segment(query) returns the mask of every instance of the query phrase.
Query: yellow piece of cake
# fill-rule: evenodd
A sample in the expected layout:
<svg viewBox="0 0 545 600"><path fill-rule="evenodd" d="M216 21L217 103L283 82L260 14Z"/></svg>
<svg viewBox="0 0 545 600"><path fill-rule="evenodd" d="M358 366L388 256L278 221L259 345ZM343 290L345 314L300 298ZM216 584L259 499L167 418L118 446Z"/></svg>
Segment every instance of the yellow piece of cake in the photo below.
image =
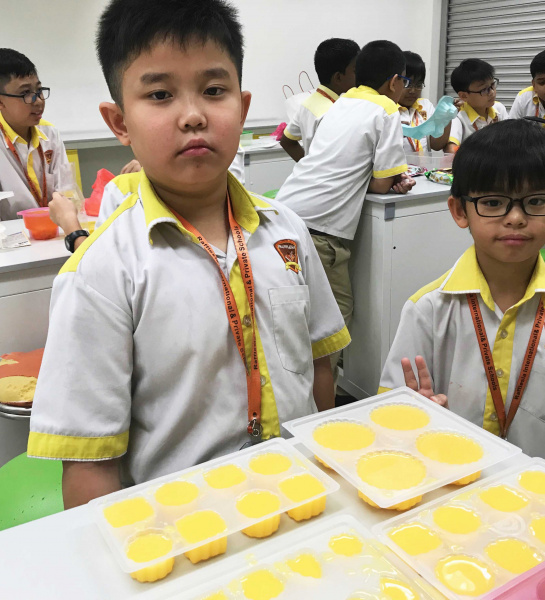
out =
<svg viewBox="0 0 545 600"><path fill-rule="evenodd" d="M237 500L236 505L237 510L246 517L254 519L261 518L279 510L281 504L280 499L276 494L268 491L257 490L245 493L242 497ZM241 530L250 537L260 538L269 536L278 529L280 521L280 514L279 514Z"/></svg>
<svg viewBox="0 0 545 600"><path fill-rule="evenodd" d="M242 469L235 465L224 465L211 470L204 474L204 479L209 486L215 489L226 489L242 483L247 479L246 475Z"/></svg>
<svg viewBox="0 0 545 600"><path fill-rule="evenodd" d="M265 569L252 572L241 579L242 590L245 596L249 600L271 600L281 594L284 590L284 583L270 571Z"/></svg>
<svg viewBox="0 0 545 600"><path fill-rule="evenodd" d="M420 460L413 456L399 451L380 451L363 455L358 461L357 470L358 475L363 482L379 489L388 490L398 490L409 489L418 485L426 478L426 467Z"/></svg>
<svg viewBox="0 0 545 600"><path fill-rule="evenodd" d="M494 541L485 548L485 553L498 565L509 572L519 575L535 567L543 561L543 557L533 548L524 542L517 539L509 538Z"/></svg>
<svg viewBox="0 0 545 600"><path fill-rule="evenodd" d="M534 537L540 541L545 544L545 517L539 517L532 520L529 525L529 531Z"/></svg>
<svg viewBox="0 0 545 600"><path fill-rule="evenodd" d="M419 436L416 441L416 449L423 455L432 460L446 464L458 465L472 463L479 460L483 457L484 453L482 446L472 439L463 435L459 434L444 432L429 432Z"/></svg>
<svg viewBox="0 0 545 600"><path fill-rule="evenodd" d="M390 510L405 511L419 503L422 499L422 495L420 495L402 502L393 505L385 508L381 507L360 491L358 489L358 496L364 501L371 506L377 508L382 508L385 510Z"/></svg>
<svg viewBox="0 0 545 600"><path fill-rule="evenodd" d="M456 594L470 596L479 596L491 590L495 584L495 579L494 575L486 564L479 559L471 556L460 554L454 554L446 557L438 561L435 570L436 576L441 583Z"/></svg>
<svg viewBox="0 0 545 600"><path fill-rule="evenodd" d="M311 474L306 473L291 477L280 482L279 487L280 491L290 500L298 503L325 492L325 488L322 482ZM289 510L287 513L293 520L299 521L309 519L320 514L325 510L326 502L326 495Z"/></svg>
<svg viewBox="0 0 545 600"><path fill-rule="evenodd" d="M441 538L433 531L421 523L414 522L405 524L387 533L390 539L409 555L414 556L427 553L439 548L442 544Z"/></svg>
<svg viewBox="0 0 545 600"><path fill-rule="evenodd" d="M226 531L227 527L225 522L219 514L211 510L202 510L184 516L176 521L175 525L177 530L181 536L187 543L192 544L200 542L218 535ZM222 537L195 548L185 553L185 556L194 564L225 552L227 545L227 537Z"/></svg>
<svg viewBox="0 0 545 600"><path fill-rule="evenodd" d="M174 481L163 485L155 492L155 498L157 502L165 506L180 506L188 504L196 499L199 494L199 490L198 486L190 482L184 481Z"/></svg>
<svg viewBox="0 0 545 600"><path fill-rule="evenodd" d="M461 506L443 506L436 509L433 513L433 519L436 525L445 531L455 534L468 534L476 531L481 527L482 522L478 514L468 508Z"/></svg>
<svg viewBox="0 0 545 600"><path fill-rule="evenodd" d="M527 471L520 474L518 478L518 482L524 489L533 493L542 495L545 494L545 472L539 471Z"/></svg>
<svg viewBox="0 0 545 600"><path fill-rule="evenodd" d="M142 497L138 497L121 501L104 508L103 513L106 519L111 526L115 528L119 528L127 526L150 519L154 516L154 510L150 503Z"/></svg>
<svg viewBox="0 0 545 600"><path fill-rule="evenodd" d="M350 451L362 449L368 447L374 442L375 434L372 429L362 424L346 421L337 421L323 424L317 427L313 432L313 439L319 444L325 448L337 451Z"/></svg>
<svg viewBox="0 0 545 600"><path fill-rule="evenodd" d="M291 459L284 455L277 453L265 453L256 456L251 459L249 464L249 468L256 473L263 475L276 475L284 472L290 469L292 463Z"/></svg>
<svg viewBox="0 0 545 600"><path fill-rule="evenodd" d="M401 404L379 407L373 410L370 415L371 420L382 427L398 431L410 431L422 428L429 424L430 418L428 414L420 408Z"/></svg>
<svg viewBox="0 0 545 600"><path fill-rule="evenodd" d="M335 554L347 557L354 556L361 553L363 548L363 543L360 538L353 534L345 533L347 534L340 534L332 537L329 541L328 545Z"/></svg>
<svg viewBox="0 0 545 600"><path fill-rule="evenodd" d="M289 568L293 571L303 576L318 579L322 577L322 569L319 561L311 554L307 553L303 553L294 558L287 561Z"/></svg>
<svg viewBox="0 0 545 600"><path fill-rule="evenodd" d="M11 376L4 378L0 378L0 396L3 404L12 405L16 405L32 403L38 378L23 376Z"/></svg>
<svg viewBox="0 0 545 600"><path fill-rule="evenodd" d="M488 488L479 494L479 498L484 502L496 510L503 512L514 512L522 509L527 506L529 500L521 493L514 489L504 485L498 485Z"/></svg>
<svg viewBox="0 0 545 600"><path fill-rule="evenodd" d="M159 533L148 533L139 536L133 541L128 546L126 554L129 559L135 562L141 563L153 561L171 552L173 545L172 540L166 535ZM149 582L153 582L164 578L172 571L174 564L174 558L172 557L156 564L152 565L131 573L131 577L142 583Z"/></svg>
<svg viewBox="0 0 545 600"><path fill-rule="evenodd" d="M381 577L380 582L380 588L382 593L390 600L419 600L420 596L412 587L405 582L388 577Z"/></svg>

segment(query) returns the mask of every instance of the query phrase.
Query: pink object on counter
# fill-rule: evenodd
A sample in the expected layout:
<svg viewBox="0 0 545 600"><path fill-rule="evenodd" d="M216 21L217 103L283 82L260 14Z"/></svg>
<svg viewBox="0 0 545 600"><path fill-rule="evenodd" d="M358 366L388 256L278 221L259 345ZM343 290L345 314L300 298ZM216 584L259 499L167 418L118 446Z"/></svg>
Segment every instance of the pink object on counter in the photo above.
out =
<svg viewBox="0 0 545 600"><path fill-rule="evenodd" d="M545 563L543 563L520 575L482 598L482 600L545 600Z"/></svg>
<svg viewBox="0 0 545 600"><path fill-rule="evenodd" d="M279 141L281 139L285 129L287 127L287 123L283 122L278 125L278 126L274 132L269 135Z"/></svg>
<svg viewBox="0 0 545 600"><path fill-rule="evenodd" d="M17 214L23 217L24 224L30 233L31 237L37 240L44 240L56 237L58 233L58 226L49 218L49 210L48 206L43 208L36 208L19 211Z"/></svg>
<svg viewBox="0 0 545 600"><path fill-rule="evenodd" d="M115 176L106 169L100 169L97 173L96 180L92 186L93 190L89 198L86 199L84 207L86 215L94 216L98 216L105 187Z"/></svg>

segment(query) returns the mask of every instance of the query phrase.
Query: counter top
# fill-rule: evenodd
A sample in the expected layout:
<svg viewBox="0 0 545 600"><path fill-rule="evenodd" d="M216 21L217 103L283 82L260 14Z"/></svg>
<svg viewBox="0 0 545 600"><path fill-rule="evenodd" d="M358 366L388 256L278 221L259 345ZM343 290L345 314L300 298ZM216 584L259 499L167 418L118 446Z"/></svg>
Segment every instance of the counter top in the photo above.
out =
<svg viewBox="0 0 545 600"><path fill-rule="evenodd" d="M406 194L397 194L392 192L385 194L378 194L368 193L365 198L365 201L380 204L388 204L392 203L397 204L423 199L448 198L450 194L450 187L446 185L431 182L423 176L415 177L416 184L411 191Z"/></svg>

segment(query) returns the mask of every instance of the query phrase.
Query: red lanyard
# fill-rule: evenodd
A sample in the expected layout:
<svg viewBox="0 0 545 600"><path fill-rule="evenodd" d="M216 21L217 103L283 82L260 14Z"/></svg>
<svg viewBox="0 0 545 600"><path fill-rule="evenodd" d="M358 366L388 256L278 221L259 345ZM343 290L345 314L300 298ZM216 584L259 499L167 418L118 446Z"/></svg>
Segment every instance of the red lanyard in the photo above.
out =
<svg viewBox="0 0 545 600"><path fill-rule="evenodd" d="M545 314L545 310L542 297L539 303L529 341L523 361L521 371L519 375L507 418L505 411L505 407L487 337L477 296L475 293L469 293L467 299L472 315L475 330L479 345L484 366L500 427L501 436L505 439L521 401L534 361L542 332Z"/></svg>
<svg viewBox="0 0 545 600"><path fill-rule="evenodd" d="M251 437L256 438L260 437L262 432L261 420L261 382L258 359L255 320L255 300L254 283L250 260L243 232L233 216L230 198L227 195L228 213L229 223L235 246L242 277L249 305L252 325L252 366L247 365L244 339L239 312L230 284L221 267L213 249L201 234L186 220L173 210L172 211L187 230L195 235L203 248L215 262L222 280L225 308L232 334L246 370L248 397L248 419L247 432Z"/></svg>
<svg viewBox="0 0 545 600"><path fill-rule="evenodd" d="M323 90L319 88L317 88L316 91L324 97L331 101L333 103L335 103L336 100L328 94Z"/></svg>
<svg viewBox="0 0 545 600"><path fill-rule="evenodd" d="M408 139L409 143L415 152L419 152L421 148L421 144L419 140L414 140L408 136L407 140ZM415 110L414 117L414 126L418 126L418 114L417 110Z"/></svg>
<svg viewBox="0 0 545 600"><path fill-rule="evenodd" d="M45 207L48 205L47 192L45 159L43 151L40 144L38 145L37 149L41 160L42 168L42 195L36 187L34 183L29 176L26 168L23 164L15 147L10 139L7 135L2 125L0 123L0 130L10 150L22 168L31 192L40 207Z"/></svg>

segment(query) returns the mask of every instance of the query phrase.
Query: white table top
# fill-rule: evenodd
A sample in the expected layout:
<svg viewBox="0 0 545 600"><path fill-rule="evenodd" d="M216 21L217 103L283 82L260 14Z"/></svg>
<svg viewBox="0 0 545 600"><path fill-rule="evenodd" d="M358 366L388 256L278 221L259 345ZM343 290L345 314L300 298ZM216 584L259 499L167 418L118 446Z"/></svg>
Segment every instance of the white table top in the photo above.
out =
<svg viewBox="0 0 545 600"><path fill-rule="evenodd" d="M0 532L0 597L27 600L37 599L42 600L123 600L131 598L142 598L146 600L162 600L181 588L180 578L186 578L183 585L186 590L202 582L207 573L202 571L211 562L207 561L194 566L183 557L177 557L173 572L164 580L151 584L141 584L133 580L119 568L92 519L87 505ZM371 508L358 498L356 490L335 473L327 472L340 483L341 489L328 497L326 509L323 516L346 512L353 514L367 529L381 521L395 516L398 512ZM226 554L213 560L214 565L240 551L246 552L257 544L263 544L268 540L252 540L239 532L228 537L228 549ZM525 460L525 455L519 455L509 461L483 471L483 478ZM277 536L303 526L283 517ZM448 486L425 495L424 502L454 491L454 486ZM297 448L309 457L309 451L297 443Z"/></svg>
<svg viewBox="0 0 545 600"><path fill-rule="evenodd" d="M446 200L450 194L450 186L429 181L426 177L422 176L415 177L416 184L411 191L406 194L397 194L392 192L385 194L376 194L370 193L366 195L365 202L373 202L379 204L386 204L393 203L398 204L418 200L443 198Z"/></svg>
<svg viewBox="0 0 545 600"><path fill-rule="evenodd" d="M59 236L55 238L43 241L30 239L32 245L14 249L0 249L0 273L39 267L52 264L58 264L59 268L67 259L71 255L65 247L64 236ZM22 218L10 221L2 221L1 223L6 229L8 235L25 230Z"/></svg>

